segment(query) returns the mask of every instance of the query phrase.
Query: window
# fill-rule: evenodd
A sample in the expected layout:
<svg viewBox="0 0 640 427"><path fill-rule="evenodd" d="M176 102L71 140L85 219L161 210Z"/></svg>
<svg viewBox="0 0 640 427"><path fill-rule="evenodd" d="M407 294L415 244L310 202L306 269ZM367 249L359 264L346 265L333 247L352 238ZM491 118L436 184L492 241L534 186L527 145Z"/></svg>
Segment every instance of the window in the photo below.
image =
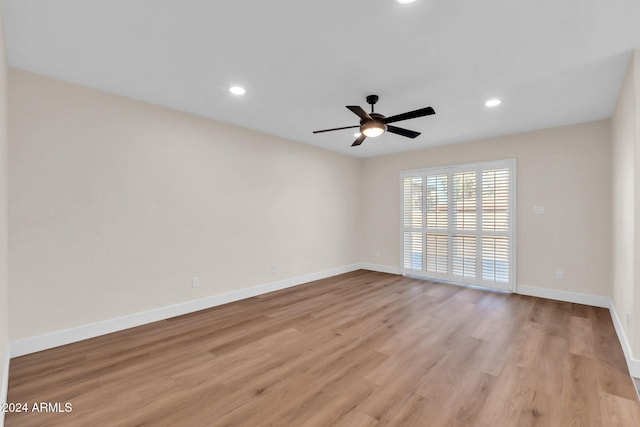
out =
<svg viewBox="0 0 640 427"><path fill-rule="evenodd" d="M403 273L506 290L513 290L515 279L514 204L515 198L515 160L502 161L401 172L401 264Z"/></svg>

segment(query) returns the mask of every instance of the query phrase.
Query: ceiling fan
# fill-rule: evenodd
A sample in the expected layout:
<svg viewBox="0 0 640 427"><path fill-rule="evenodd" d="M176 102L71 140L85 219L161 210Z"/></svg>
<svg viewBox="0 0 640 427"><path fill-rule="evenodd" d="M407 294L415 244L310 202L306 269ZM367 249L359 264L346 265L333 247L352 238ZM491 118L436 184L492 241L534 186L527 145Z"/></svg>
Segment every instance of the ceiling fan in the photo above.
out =
<svg viewBox="0 0 640 427"><path fill-rule="evenodd" d="M376 137L381 135L386 131L413 139L420 135L420 132L410 130L390 125L390 123L436 114L432 106L388 117L374 112L374 106L380 98L376 95L370 95L366 97L367 103L371 105L371 113L368 113L359 106L347 106L345 107L360 117L360 125L342 127L315 131L314 130L313 134L353 128L360 128L360 134L351 146L360 146L367 137Z"/></svg>

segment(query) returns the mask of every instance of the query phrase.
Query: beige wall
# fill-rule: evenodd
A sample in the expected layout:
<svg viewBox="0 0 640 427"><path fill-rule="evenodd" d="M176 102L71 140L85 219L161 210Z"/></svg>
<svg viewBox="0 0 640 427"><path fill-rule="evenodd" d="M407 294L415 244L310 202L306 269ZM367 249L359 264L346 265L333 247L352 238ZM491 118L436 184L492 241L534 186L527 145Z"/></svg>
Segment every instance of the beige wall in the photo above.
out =
<svg viewBox="0 0 640 427"><path fill-rule="evenodd" d="M359 184L359 160L293 142L17 70L10 69L10 199L9 220L11 340L15 340L315 272L358 262L356 236ZM191 276L200 276L200 289L191 288Z"/></svg>
<svg viewBox="0 0 640 427"><path fill-rule="evenodd" d="M7 249L7 211L8 197L7 178L8 174L7 151L7 122L6 105L7 99L6 80L7 68L2 21L2 13L0 9L0 402L4 397L2 388L5 381L4 374L8 344L8 286L7 263L8 254ZM3 414L0 414L0 425L2 424Z"/></svg>
<svg viewBox="0 0 640 427"><path fill-rule="evenodd" d="M632 57L634 81L634 96L635 100L634 107L634 169L635 173L634 182L634 256L633 260L634 266L633 278L634 282L634 289L633 293L634 303L631 322L633 326L631 334L632 348L634 359L640 359L640 50L635 50Z"/></svg>
<svg viewBox="0 0 640 427"><path fill-rule="evenodd" d="M612 298L616 311L620 317L627 338L630 342L634 359L640 358L640 50L635 50L626 73L612 120L612 143L613 147L612 166L613 221L612 225L613 245L613 273ZM627 323L627 312L632 316Z"/></svg>
<svg viewBox="0 0 640 427"><path fill-rule="evenodd" d="M11 338L15 340L358 262L398 267L398 175L401 170L510 158L517 159L518 284L602 296L611 294L611 172L610 121L602 121L360 160L67 83L17 70L10 70L10 228ZM546 215L533 216L533 205L545 205ZM190 280L195 274L201 278L201 289L192 289ZM555 280L555 271L564 270L565 280Z"/></svg>
<svg viewBox="0 0 640 427"><path fill-rule="evenodd" d="M612 152L612 210L613 214L612 223L612 256L613 260L612 279L612 298L616 311L621 316L623 330L630 339L633 335L633 324L626 324L626 313L633 313L634 275L633 269L634 247L634 213L635 199L634 195L635 177L635 125L634 121L635 107L634 79L635 71L633 61L631 61L624 79L614 114L611 120Z"/></svg>
<svg viewBox="0 0 640 427"><path fill-rule="evenodd" d="M509 136L378 157L364 160L361 199L363 218L361 225L361 259L366 262L395 267L399 266L399 172L403 170L513 158L517 159L517 285L522 285L603 296L610 296L611 249L610 236L610 122L606 120L596 122ZM533 205L545 205L545 216L533 215ZM556 270L564 270L564 280L555 280Z"/></svg>

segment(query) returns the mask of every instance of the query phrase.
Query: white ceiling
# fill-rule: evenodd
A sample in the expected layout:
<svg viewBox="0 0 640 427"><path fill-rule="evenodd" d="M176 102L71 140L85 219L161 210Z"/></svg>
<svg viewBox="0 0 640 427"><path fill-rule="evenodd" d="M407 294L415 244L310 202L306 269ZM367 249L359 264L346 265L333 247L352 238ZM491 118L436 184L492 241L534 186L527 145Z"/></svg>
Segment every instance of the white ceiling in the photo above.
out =
<svg viewBox="0 0 640 427"><path fill-rule="evenodd" d="M606 118L611 116L632 48L640 47L640 0L420 0L408 5L398 5L395 0L179 0L2 0L9 61L12 66L337 151L363 157ZM352 149L353 130L314 135L312 130L358 124L358 118L345 105L366 105L364 97L372 92L381 96L376 111L389 115L433 105L438 114L396 124L423 133L415 141L388 133ZM245 85L248 93L240 99L227 91L231 84ZM483 102L490 97L502 97L503 105L496 109L487 109Z"/></svg>

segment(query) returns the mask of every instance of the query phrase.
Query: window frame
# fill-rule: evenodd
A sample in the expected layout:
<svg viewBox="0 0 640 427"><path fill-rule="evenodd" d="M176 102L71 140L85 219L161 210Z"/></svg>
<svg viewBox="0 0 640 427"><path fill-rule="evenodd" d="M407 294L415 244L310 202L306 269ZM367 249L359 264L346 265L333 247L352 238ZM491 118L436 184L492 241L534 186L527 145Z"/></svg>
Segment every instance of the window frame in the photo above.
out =
<svg viewBox="0 0 640 427"><path fill-rule="evenodd" d="M486 288L512 292L516 292L516 282L517 274L516 267L517 241L516 207L517 203L516 180L517 172L515 159L504 159L491 161L423 168L401 171L399 175L399 270L401 274L422 277L442 282L479 286ZM427 233L433 234L436 229L427 228L427 176L442 175L447 174L447 204L448 220L447 237L448 245L447 252L449 273L445 274L428 272L426 247ZM482 230L482 171L509 168L509 230L505 232L497 232L493 230ZM476 172L476 230L455 229L453 221L453 189L454 185L453 174ZM507 236L509 240L509 279L507 283L482 279L482 236ZM453 248L452 236L456 234L463 235L472 235L476 237L476 277L472 279L462 276L454 276L452 260ZM404 179L410 177L422 177L422 225L420 229L404 227ZM404 251L404 232L422 232L422 270L414 270L405 268Z"/></svg>

